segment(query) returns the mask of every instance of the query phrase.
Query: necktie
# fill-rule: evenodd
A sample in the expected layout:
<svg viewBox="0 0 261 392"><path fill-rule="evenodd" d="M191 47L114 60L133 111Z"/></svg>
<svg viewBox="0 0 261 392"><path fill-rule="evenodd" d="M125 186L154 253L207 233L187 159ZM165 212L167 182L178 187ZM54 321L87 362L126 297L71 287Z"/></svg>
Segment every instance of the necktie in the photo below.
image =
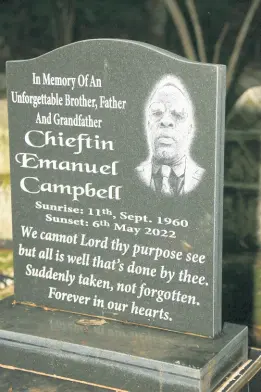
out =
<svg viewBox="0 0 261 392"><path fill-rule="evenodd" d="M171 195L172 193L170 183L169 181L170 179L171 168L169 166L165 165L163 165L161 169L162 179L162 184L161 193L165 195Z"/></svg>

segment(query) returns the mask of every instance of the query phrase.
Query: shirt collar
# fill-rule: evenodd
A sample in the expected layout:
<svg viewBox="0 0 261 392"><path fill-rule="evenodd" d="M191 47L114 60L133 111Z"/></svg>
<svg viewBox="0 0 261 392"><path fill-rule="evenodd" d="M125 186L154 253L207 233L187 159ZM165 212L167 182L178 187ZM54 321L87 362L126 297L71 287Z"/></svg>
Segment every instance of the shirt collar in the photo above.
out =
<svg viewBox="0 0 261 392"><path fill-rule="evenodd" d="M186 166L186 156L185 156L182 158L176 163L170 166L173 172L176 176L177 177L182 177L180 176L184 175ZM161 168L162 165L157 165L159 164L152 163L152 174L157 174Z"/></svg>

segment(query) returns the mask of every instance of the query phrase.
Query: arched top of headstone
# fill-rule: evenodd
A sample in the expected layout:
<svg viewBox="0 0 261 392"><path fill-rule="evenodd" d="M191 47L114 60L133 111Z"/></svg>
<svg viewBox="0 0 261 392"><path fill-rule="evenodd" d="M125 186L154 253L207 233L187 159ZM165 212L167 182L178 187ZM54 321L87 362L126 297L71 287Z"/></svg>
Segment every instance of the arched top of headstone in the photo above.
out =
<svg viewBox="0 0 261 392"><path fill-rule="evenodd" d="M139 50L143 49L145 54L147 52L148 55L157 53L177 61L183 63L199 66L202 68L208 67L215 68L219 67L223 68L227 67L224 65L214 64L198 62L199 61L193 61L181 56L161 48L155 46L150 44L137 41L121 39L101 38L96 39L84 40L71 43L67 45L59 47L51 51L30 59L22 60L15 60L18 61L28 62L33 61L38 61L42 59L46 60L53 56L57 56L66 54L71 55L75 53L77 57L73 59L76 61L79 54L89 46L91 50L97 49L100 50L106 49L110 50L114 47L114 50L118 49L119 51L128 49L133 50ZM144 57L144 61L146 64L146 57ZM7 64L12 62L14 61L8 61ZM120 58L122 55L120 53Z"/></svg>

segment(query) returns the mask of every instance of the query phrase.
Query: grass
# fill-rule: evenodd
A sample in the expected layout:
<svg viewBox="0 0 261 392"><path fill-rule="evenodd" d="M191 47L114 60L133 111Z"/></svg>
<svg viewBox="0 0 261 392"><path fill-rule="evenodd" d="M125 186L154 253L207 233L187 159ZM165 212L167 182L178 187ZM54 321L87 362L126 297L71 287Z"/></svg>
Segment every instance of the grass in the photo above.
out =
<svg viewBox="0 0 261 392"><path fill-rule="evenodd" d="M11 211L10 188L10 179L9 172L10 174L9 153L9 143L7 109L7 103L6 99L0 99L0 239L11 239L12 235L11 218Z"/></svg>
<svg viewBox="0 0 261 392"><path fill-rule="evenodd" d="M10 194L8 190L10 180L9 173L9 150L8 143L9 145L8 130L7 105L6 99L0 99L0 192L0 239L11 239L11 217ZM12 251L4 249L0 249L0 274L9 276L13 276L13 256ZM13 285L0 290L0 300L8 296L13 294Z"/></svg>
<svg viewBox="0 0 261 392"><path fill-rule="evenodd" d="M13 252L10 250L0 249L0 274L11 276L13 276ZM12 285L0 290L0 300L8 296L13 295L14 288L13 285Z"/></svg>

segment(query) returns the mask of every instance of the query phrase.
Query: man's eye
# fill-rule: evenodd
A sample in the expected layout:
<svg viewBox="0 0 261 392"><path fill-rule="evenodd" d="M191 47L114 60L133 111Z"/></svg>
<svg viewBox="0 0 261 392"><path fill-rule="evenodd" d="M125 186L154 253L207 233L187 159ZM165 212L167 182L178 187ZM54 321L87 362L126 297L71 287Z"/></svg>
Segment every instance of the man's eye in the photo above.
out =
<svg viewBox="0 0 261 392"><path fill-rule="evenodd" d="M164 113L165 108L163 104L160 102L155 102L153 103L152 103L150 107L150 111L153 116L158 117L162 116Z"/></svg>
<svg viewBox="0 0 261 392"><path fill-rule="evenodd" d="M157 111L152 111L152 113L155 117L159 117L163 115L163 111L159 110L155 110Z"/></svg>
<svg viewBox="0 0 261 392"><path fill-rule="evenodd" d="M187 117L187 113L185 111L179 112L178 112L174 110L171 113L173 117L174 117L178 120L180 121L184 121Z"/></svg>
<svg viewBox="0 0 261 392"><path fill-rule="evenodd" d="M171 113L172 116L178 119L182 119L182 113L176 112L174 109Z"/></svg>

